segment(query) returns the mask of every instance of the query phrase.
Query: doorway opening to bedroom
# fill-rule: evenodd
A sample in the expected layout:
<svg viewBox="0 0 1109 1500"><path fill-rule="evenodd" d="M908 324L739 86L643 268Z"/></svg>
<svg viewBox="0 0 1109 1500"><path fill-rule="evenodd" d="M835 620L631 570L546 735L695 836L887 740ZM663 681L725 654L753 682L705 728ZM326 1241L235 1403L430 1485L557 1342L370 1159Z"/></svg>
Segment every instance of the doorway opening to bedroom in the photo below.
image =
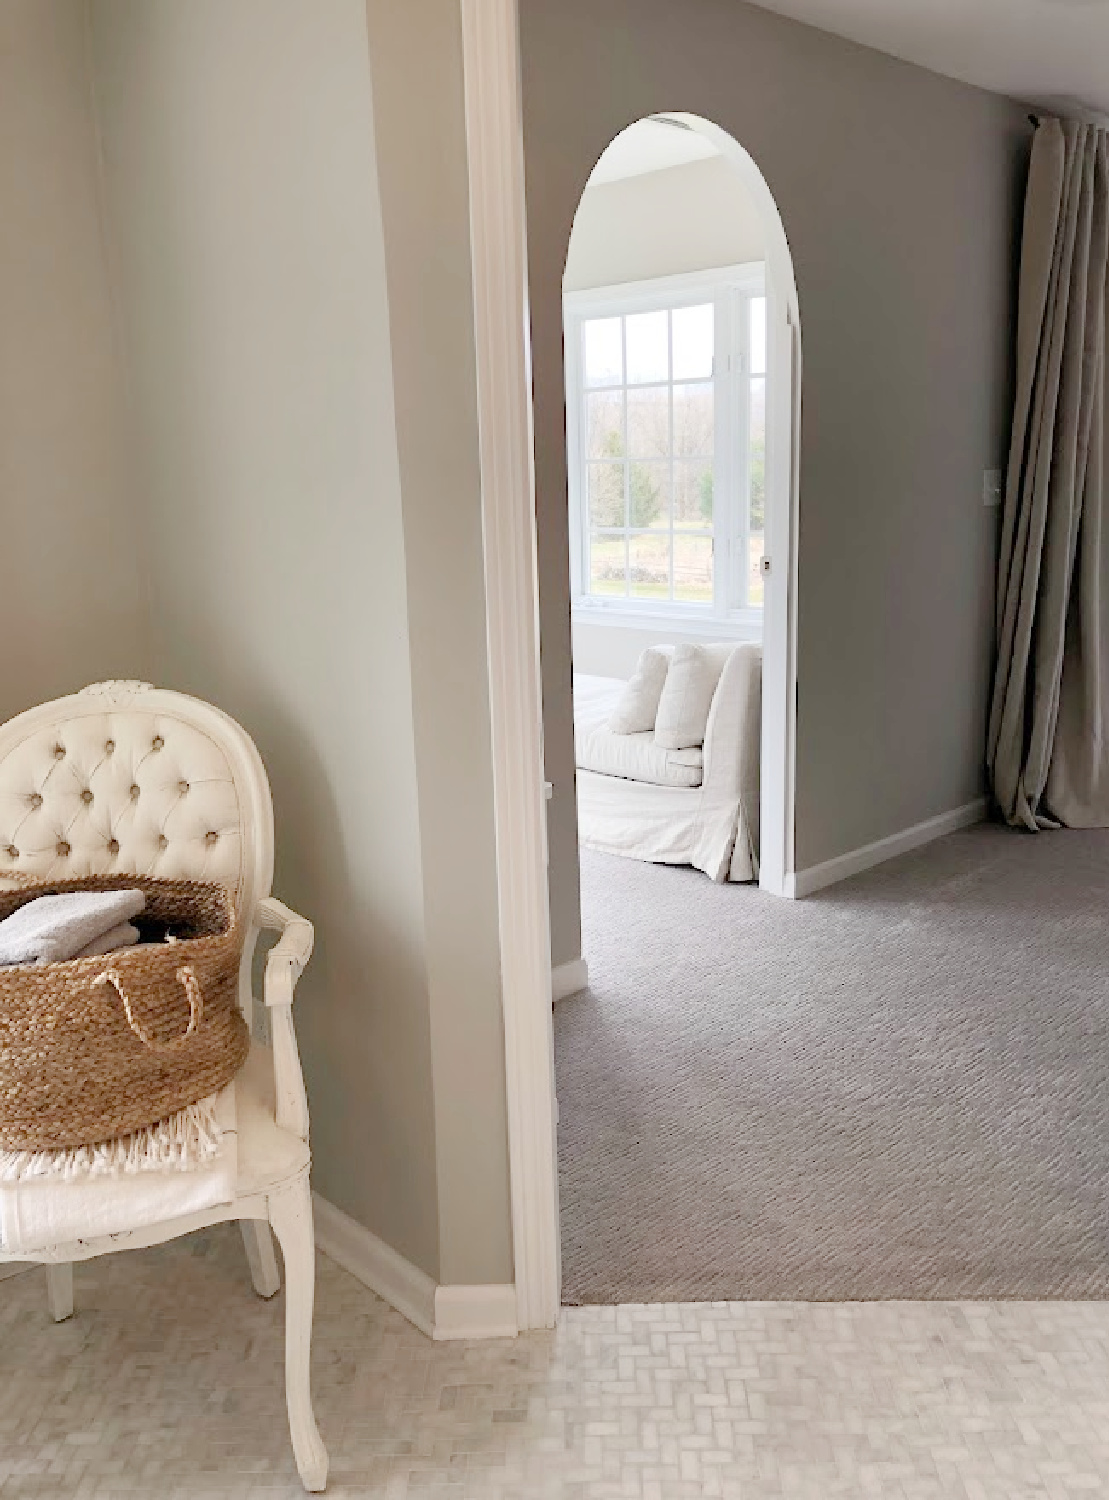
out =
<svg viewBox="0 0 1109 1500"><path fill-rule="evenodd" d="M752 911L786 892L792 861L792 576L797 339L796 297L782 223L758 168L730 136L694 116L670 114L644 118L619 134L599 158L580 199L567 252L563 289L567 484L581 960L554 970L564 1288L566 1301L662 1300L687 1293L713 1243L713 1190L701 1173L707 1129L724 1139L738 1127L725 1091L683 1101L683 1082L712 1057L708 1040L735 999L734 974L763 960L736 953ZM691 968L718 971L715 984L690 985ZM669 1191L655 1188L684 1181L685 1206Z"/></svg>

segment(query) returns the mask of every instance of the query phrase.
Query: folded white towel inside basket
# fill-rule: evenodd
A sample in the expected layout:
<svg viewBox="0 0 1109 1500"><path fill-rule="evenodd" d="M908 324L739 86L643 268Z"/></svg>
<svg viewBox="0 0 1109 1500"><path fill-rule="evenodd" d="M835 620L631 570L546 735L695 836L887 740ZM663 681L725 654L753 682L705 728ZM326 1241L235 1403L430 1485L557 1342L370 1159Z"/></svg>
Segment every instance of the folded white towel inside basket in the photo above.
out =
<svg viewBox="0 0 1109 1500"><path fill-rule="evenodd" d="M145 906L145 894L140 888L108 891L76 891L38 897L26 903L0 922L0 965L62 961L76 957L93 943L139 914Z"/></svg>
<svg viewBox="0 0 1109 1500"><path fill-rule="evenodd" d="M122 922L102 935L94 939L73 956L78 959L105 954L138 944L140 935L138 928L132 922Z"/></svg>

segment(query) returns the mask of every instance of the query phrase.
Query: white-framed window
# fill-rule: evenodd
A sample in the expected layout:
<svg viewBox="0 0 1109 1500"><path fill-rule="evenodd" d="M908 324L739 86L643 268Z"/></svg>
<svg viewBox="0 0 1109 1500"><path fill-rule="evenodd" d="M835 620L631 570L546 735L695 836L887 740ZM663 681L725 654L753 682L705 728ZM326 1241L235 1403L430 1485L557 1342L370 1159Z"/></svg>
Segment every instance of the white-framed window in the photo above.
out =
<svg viewBox="0 0 1109 1500"><path fill-rule="evenodd" d="M767 354L765 281L762 262L564 295L572 593L575 617L629 623L638 616L761 630L764 540Z"/></svg>

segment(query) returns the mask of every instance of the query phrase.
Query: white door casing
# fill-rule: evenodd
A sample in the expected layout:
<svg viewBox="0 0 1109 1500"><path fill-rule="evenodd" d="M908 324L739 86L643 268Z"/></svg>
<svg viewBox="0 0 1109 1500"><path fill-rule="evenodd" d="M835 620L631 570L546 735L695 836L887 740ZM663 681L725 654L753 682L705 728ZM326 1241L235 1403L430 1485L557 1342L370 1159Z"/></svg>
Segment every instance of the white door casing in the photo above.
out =
<svg viewBox="0 0 1109 1500"><path fill-rule="evenodd" d="M519 1330L554 1326L560 1300L560 1260L542 728L523 151L517 0L461 0L490 678L509 1145L515 1273ZM794 868L797 490L801 359L797 290L784 227L767 183L753 160L727 132L696 115L676 115L715 143L759 208L767 246L768 368L766 549L771 565L765 581L762 759L762 889L788 895Z"/></svg>
<svg viewBox="0 0 1109 1500"><path fill-rule="evenodd" d="M529 337L516 0L461 0L473 269L478 408L487 609L502 981L515 1282L519 1330L553 1327L561 1298L546 827L546 794L543 764Z"/></svg>

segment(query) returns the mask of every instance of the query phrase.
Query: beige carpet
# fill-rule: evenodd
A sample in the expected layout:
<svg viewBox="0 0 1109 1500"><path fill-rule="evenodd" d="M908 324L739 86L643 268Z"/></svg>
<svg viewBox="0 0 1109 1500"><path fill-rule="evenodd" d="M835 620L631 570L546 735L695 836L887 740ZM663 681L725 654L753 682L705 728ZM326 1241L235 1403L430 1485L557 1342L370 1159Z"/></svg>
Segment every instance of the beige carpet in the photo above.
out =
<svg viewBox="0 0 1109 1500"><path fill-rule="evenodd" d="M1109 1298L1109 834L1066 832L1034 836L982 825L799 903L780 902L748 887L716 887L700 873L583 854L584 945L593 987L555 1007L565 1301L575 1303L740 1299Z"/></svg>

